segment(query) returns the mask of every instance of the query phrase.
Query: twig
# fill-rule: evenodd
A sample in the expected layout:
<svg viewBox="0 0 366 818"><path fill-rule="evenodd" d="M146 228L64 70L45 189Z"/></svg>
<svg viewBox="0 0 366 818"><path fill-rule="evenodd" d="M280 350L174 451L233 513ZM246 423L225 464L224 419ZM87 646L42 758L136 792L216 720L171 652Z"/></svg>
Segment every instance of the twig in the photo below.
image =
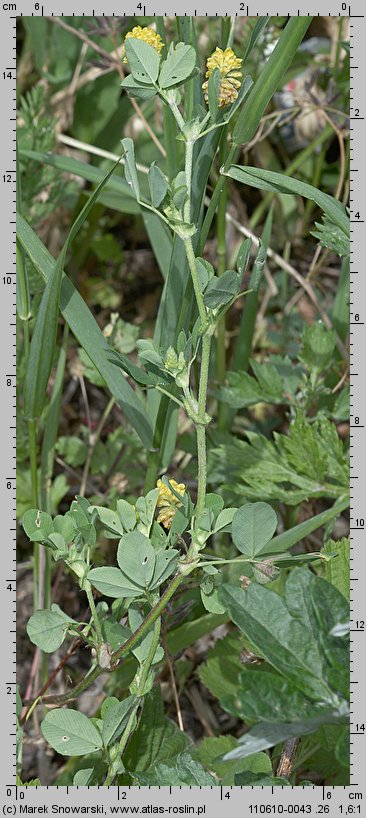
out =
<svg viewBox="0 0 366 818"><path fill-rule="evenodd" d="M117 62L115 52L108 52L92 40L81 30L73 27L68 24L60 17L45 17L48 21L57 25L66 31L79 39L88 46L110 63Z"/></svg>
<svg viewBox="0 0 366 818"><path fill-rule="evenodd" d="M81 639L75 639L71 647L57 666L34 698L30 700L27 698L28 688L24 702L25 707L29 706L28 710L24 713L24 709L20 721L21 725L26 721L30 709L34 703L34 701L40 699L51 685L68 660L78 649L83 643Z"/></svg>
<svg viewBox="0 0 366 818"><path fill-rule="evenodd" d="M161 634L162 638L162 643L168 668L171 681L173 696L175 704L179 729L184 733L184 725L180 705L178 693L175 678L174 670L172 660L167 641L166 630L166 622L163 622L162 630Z"/></svg>
<svg viewBox="0 0 366 818"><path fill-rule="evenodd" d="M292 772L297 749L299 742L299 738L294 738L286 741L282 750L279 763L277 769L276 776L288 779L290 778Z"/></svg>

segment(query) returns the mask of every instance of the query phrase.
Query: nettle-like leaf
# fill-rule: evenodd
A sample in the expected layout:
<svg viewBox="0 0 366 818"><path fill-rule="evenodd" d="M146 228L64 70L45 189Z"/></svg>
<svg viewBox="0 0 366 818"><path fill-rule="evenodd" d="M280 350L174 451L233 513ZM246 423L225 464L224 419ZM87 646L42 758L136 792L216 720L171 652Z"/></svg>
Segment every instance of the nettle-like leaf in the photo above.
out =
<svg viewBox="0 0 366 818"><path fill-rule="evenodd" d="M103 745L101 734L92 721L79 711L63 709L56 709L47 713L41 725L41 730L44 737L54 750L64 756L78 756L99 751Z"/></svg>
<svg viewBox="0 0 366 818"><path fill-rule="evenodd" d="M127 770L133 773L149 771L153 765L161 763L172 763L177 756L189 747L191 741L186 734L179 731L177 727L164 713L164 705L159 687L155 687L144 697L142 713L137 730L131 738L124 756L124 763Z"/></svg>
<svg viewBox="0 0 366 818"><path fill-rule="evenodd" d="M235 513L232 520L232 535L234 543L240 552L251 558L253 558L260 553L271 539L277 527L277 516L272 507L265 503L260 502L256 503L251 503L241 506Z"/></svg>
<svg viewBox="0 0 366 818"><path fill-rule="evenodd" d="M348 257L350 253L350 243L349 239L336 223L330 218L323 214L321 223L317 222L315 224L316 229L309 232L320 241L321 245L328 248L340 256Z"/></svg>
<svg viewBox="0 0 366 818"><path fill-rule="evenodd" d="M224 759L230 761L249 756L287 739L316 732L323 725L334 725L335 729L342 731L349 718L349 709L347 700L349 659L347 637L335 637L332 632L349 617L348 606L343 596L328 582L304 569L293 569L287 580L284 598L265 587L252 583L246 591L230 585L222 586L221 596L232 618L259 654L275 669L276 673L260 668L239 672L235 691L220 694L220 704L230 713L255 726L240 739L238 745L225 755Z"/></svg>
<svg viewBox="0 0 366 818"><path fill-rule="evenodd" d="M161 88L166 89L173 87L180 84L191 75L196 63L196 54L193 47L182 43L178 43L175 48L171 48L166 59L162 64L159 77L159 84Z"/></svg>
<svg viewBox="0 0 366 818"><path fill-rule="evenodd" d="M330 583L312 574L306 568L295 568L287 578L284 598L266 587L252 583L246 591L231 585L223 586L220 593L232 619L244 633L261 656L311 700L333 707L341 694L345 694L344 672L348 665L348 646L345 640L331 635L332 628L348 619L349 611L345 599Z"/></svg>
<svg viewBox="0 0 366 818"><path fill-rule="evenodd" d="M322 417L312 422L299 412L287 435L273 433L273 440L254 432L245 432L248 442L232 437L231 442L222 444L210 452L209 467L209 478L211 483L221 485L228 494L231 501L239 498L274 500L281 501L288 505L296 505L306 499L313 497L323 497L336 498L348 493L349 482L348 475L348 460L345 446L339 438L336 427L327 419Z"/></svg>
<svg viewBox="0 0 366 818"><path fill-rule="evenodd" d="M337 541L330 539L324 544L321 553L325 556L329 557L325 565L326 577L349 602L350 596L350 541L349 537L344 537Z"/></svg>
<svg viewBox="0 0 366 818"><path fill-rule="evenodd" d="M302 345L299 357L310 371L320 372L326 370L331 364L333 359L336 342L336 334L334 330L327 329L321 321L319 321L305 328L302 334Z"/></svg>
<svg viewBox="0 0 366 818"><path fill-rule="evenodd" d="M136 782L141 785L150 786L218 786L218 780L203 768L200 762L194 760L190 754L186 752L180 754L169 762L154 764L148 771L140 772L134 771L133 776Z"/></svg>
<svg viewBox="0 0 366 818"><path fill-rule="evenodd" d="M196 753L205 768L215 773L219 778L223 786L232 786L235 782L235 775L243 772L247 772L252 775L262 775L272 776L272 771L271 759L265 752L253 754L250 758L241 759L231 762L223 761L222 757L238 746L238 741L234 736L228 735L221 735L223 736L205 738L198 747Z"/></svg>
<svg viewBox="0 0 366 818"><path fill-rule="evenodd" d="M158 77L160 65L160 57L157 51L151 46L142 40L130 37L126 39L125 44L126 54L132 75L136 81L150 85L154 84Z"/></svg>
<svg viewBox="0 0 366 818"><path fill-rule="evenodd" d="M58 649L62 644L66 636L68 627L71 623L77 625L78 623L63 612L57 604L53 604L50 611L45 609L36 611L30 618L27 625L27 632L31 641L46 653L50 653Z"/></svg>
<svg viewBox="0 0 366 818"><path fill-rule="evenodd" d="M297 389L299 388L303 374L303 367L293 364L289 357L271 356L267 363L261 363L251 359L249 363L254 375L249 375L246 371L230 372L225 373L227 383L215 392L218 399L228 404L234 409L244 408L258 403L279 404L290 404L294 402Z"/></svg>

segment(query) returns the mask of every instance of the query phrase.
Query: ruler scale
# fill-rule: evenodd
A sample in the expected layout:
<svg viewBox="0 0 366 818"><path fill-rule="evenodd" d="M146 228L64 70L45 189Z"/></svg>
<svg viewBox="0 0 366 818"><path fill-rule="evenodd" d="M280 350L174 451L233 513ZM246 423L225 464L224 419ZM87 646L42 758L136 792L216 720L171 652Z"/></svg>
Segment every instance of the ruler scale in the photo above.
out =
<svg viewBox="0 0 366 818"><path fill-rule="evenodd" d="M2 646L0 696L2 723L0 784L3 814L43 812L57 814L79 812L82 805L102 814L183 814L219 816L224 808L229 816L245 815L303 813L329 815L362 815L365 798L363 755L366 750L366 715L364 702L366 609L363 598L362 582L366 576L366 557L364 548L365 512L362 500L366 485L365 433L366 421L362 400L366 390L366 372L364 360L366 309L366 287L362 262L365 214L365 98L364 94L366 25L361 0L352 3L308 1L305 7L291 8L289 3L278 0L274 9L262 0L250 3L235 2L217 10L210 4L185 3L184 10L156 2L129 4L120 10L117 3L104 0L102 7L89 8L83 3L81 9L70 0L40 3L21 0L15 3L0 3L0 38L2 59L0 65L1 108L3 117L0 186L2 253L0 312L1 361L0 382L3 397L1 408L0 514L3 540L0 602ZM16 640L15 619L16 587L15 449L16 411L15 281L16 152L16 16L70 16L173 15L177 13L197 16L322 15L350 17L351 80L350 85L350 150L351 278L350 303L351 443L351 780L349 787L161 787L45 787L15 788L15 719Z"/></svg>

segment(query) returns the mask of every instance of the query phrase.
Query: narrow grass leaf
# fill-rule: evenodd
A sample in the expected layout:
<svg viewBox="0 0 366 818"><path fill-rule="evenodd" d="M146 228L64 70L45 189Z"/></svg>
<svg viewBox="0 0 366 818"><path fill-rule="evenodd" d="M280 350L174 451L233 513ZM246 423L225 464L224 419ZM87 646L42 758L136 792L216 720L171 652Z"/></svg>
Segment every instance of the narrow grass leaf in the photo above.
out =
<svg viewBox="0 0 366 818"><path fill-rule="evenodd" d="M102 333L92 314L83 300L68 278L63 275L60 299L60 309L71 330L103 378L112 394L142 441L146 449L151 447L153 433L152 424L142 401L130 386L124 377L118 377L115 364L111 361L112 351ZM46 281L51 277L54 265L54 260L41 241L24 219L18 214L17 225L19 239L25 251L38 271Z"/></svg>

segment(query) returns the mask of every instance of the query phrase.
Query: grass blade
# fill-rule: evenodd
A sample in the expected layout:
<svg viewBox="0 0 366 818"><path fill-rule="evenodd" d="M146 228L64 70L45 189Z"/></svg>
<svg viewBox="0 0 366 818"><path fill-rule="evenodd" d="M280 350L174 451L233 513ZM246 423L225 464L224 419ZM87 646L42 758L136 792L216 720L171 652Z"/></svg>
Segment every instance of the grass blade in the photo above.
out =
<svg viewBox="0 0 366 818"><path fill-rule="evenodd" d="M106 382L107 386L140 438L146 448L150 448L153 434L152 425L144 405L142 401L130 386L124 377L119 375L117 368L110 360L111 356L111 350L98 325L84 301L71 282L64 273L62 280L60 299L60 309L71 330ZM18 237L26 253L38 271L47 283L52 274L54 267L54 260L41 241L24 219L18 214Z"/></svg>
<svg viewBox="0 0 366 818"><path fill-rule="evenodd" d="M44 290L39 308L31 342L24 387L24 413L30 420L39 417L43 409L48 381L52 366L56 338L62 275L68 249L72 241L79 231L99 194L120 161L120 158L102 180L79 214L72 226Z"/></svg>
<svg viewBox="0 0 366 818"><path fill-rule="evenodd" d="M261 119L273 95L278 88L313 18L309 17L292 17L287 24L274 50L268 60L263 70L251 89L248 99L242 108L233 132L233 141L234 145L246 144L252 139L259 125Z"/></svg>

